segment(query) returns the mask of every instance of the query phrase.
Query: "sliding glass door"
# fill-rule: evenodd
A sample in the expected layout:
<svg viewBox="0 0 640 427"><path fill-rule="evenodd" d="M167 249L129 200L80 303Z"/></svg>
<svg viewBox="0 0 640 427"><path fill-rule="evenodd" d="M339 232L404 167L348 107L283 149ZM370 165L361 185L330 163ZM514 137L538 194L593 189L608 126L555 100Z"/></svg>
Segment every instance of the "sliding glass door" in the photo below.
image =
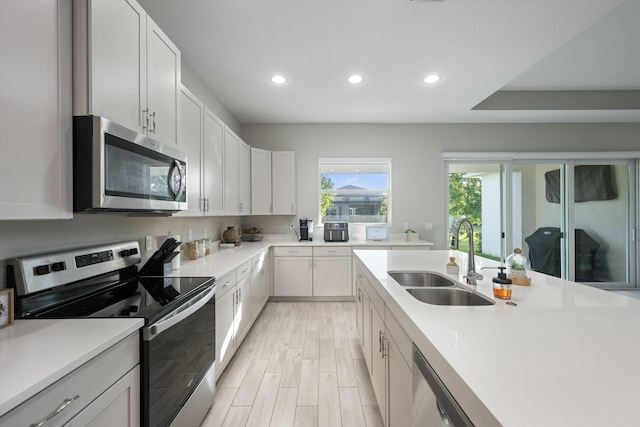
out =
<svg viewBox="0 0 640 427"><path fill-rule="evenodd" d="M467 215L478 230L475 248L478 255L503 260L516 248L521 248L535 271L604 288L619 289L638 287L636 227L638 223L637 181L637 159L573 159L569 157L561 159L536 159L533 155L508 160L500 159L492 161L485 158L476 163L468 160L445 160L448 181L449 233L456 220Z"/></svg>

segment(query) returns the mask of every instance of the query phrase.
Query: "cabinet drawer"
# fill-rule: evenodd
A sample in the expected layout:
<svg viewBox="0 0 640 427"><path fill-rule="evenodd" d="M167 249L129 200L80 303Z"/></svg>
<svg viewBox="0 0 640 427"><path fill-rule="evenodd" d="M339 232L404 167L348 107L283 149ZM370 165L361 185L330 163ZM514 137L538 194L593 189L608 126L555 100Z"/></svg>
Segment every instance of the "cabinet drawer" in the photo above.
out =
<svg viewBox="0 0 640 427"><path fill-rule="evenodd" d="M251 270L251 265L252 263L250 259L241 264L236 270L237 274L237 281L239 281L250 274Z"/></svg>
<svg viewBox="0 0 640 427"><path fill-rule="evenodd" d="M351 256L351 247L343 246L337 247L313 247L313 256Z"/></svg>
<svg viewBox="0 0 640 427"><path fill-rule="evenodd" d="M312 256L312 247L304 247L291 246L287 247L274 247L274 257L282 256L286 256L290 257L295 256Z"/></svg>
<svg viewBox="0 0 640 427"><path fill-rule="evenodd" d="M59 380L0 418L0 426L28 426L39 423L51 414L64 403L77 397L45 425L49 427L55 427L62 426L133 368L139 364L139 337L137 331Z"/></svg>
<svg viewBox="0 0 640 427"><path fill-rule="evenodd" d="M422 245L416 245L412 246L408 245L403 245L401 246L394 246L393 245L392 250L430 250L430 246Z"/></svg>
<svg viewBox="0 0 640 427"><path fill-rule="evenodd" d="M233 288L236 283L236 270L232 270L232 271L226 274L220 278L216 280L216 300L217 300Z"/></svg>

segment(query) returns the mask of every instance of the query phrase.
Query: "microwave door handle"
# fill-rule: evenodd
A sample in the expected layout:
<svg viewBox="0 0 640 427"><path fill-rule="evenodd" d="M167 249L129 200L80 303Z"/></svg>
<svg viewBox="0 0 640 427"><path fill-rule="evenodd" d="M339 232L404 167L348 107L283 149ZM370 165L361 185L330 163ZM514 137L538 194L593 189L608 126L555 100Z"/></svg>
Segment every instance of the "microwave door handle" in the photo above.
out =
<svg viewBox="0 0 640 427"><path fill-rule="evenodd" d="M175 159L172 163L168 173L168 177L167 179L169 184L168 189L171 194L174 200L179 200L183 193L185 189L186 183L185 184L186 179L179 162ZM180 176L180 188L175 192L171 184L173 175L176 171Z"/></svg>

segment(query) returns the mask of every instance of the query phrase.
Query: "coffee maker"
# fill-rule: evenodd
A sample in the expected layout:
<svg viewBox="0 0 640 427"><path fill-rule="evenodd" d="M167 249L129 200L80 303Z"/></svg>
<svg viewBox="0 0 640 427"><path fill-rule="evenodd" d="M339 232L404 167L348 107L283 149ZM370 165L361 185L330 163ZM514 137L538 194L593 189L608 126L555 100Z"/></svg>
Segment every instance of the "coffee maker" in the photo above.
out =
<svg viewBox="0 0 640 427"><path fill-rule="evenodd" d="M305 218L301 218L300 221L300 241L312 241L313 239L313 220L312 220Z"/></svg>

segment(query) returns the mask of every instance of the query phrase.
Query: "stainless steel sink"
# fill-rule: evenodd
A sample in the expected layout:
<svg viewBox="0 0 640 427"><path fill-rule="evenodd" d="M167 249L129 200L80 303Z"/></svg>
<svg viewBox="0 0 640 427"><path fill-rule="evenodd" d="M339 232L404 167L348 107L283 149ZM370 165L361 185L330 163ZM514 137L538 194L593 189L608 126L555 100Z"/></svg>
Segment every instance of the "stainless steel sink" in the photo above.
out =
<svg viewBox="0 0 640 427"><path fill-rule="evenodd" d="M464 289L454 287L452 288L438 288L422 289L418 288L406 289L412 296L422 302L435 305L462 306L471 306L492 305L496 303L492 300L474 292Z"/></svg>
<svg viewBox="0 0 640 427"><path fill-rule="evenodd" d="M453 280L432 272L417 272L391 271L387 273L401 285L405 287L423 287L427 288L436 287L453 287L457 284Z"/></svg>

